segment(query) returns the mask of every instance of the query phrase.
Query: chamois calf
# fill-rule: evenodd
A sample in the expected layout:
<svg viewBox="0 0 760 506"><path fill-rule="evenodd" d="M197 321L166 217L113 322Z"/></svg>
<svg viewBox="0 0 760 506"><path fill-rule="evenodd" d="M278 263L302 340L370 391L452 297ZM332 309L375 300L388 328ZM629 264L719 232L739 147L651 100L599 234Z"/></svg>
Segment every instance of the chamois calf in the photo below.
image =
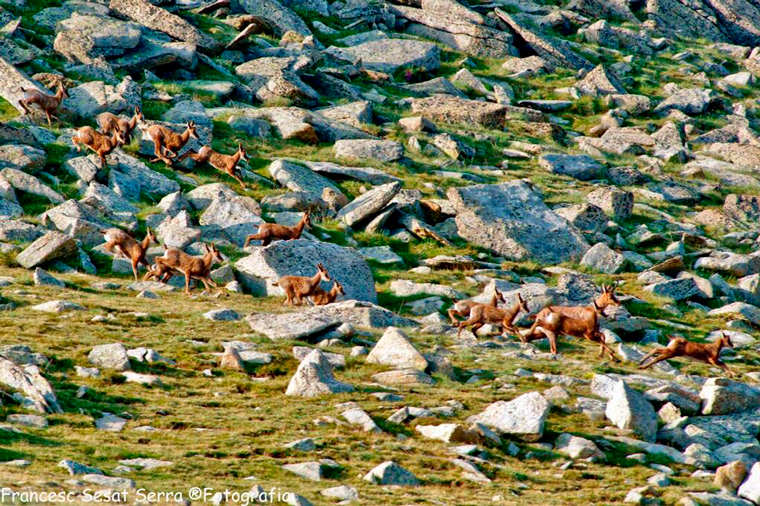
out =
<svg viewBox="0 0 760 506"><path fill-rule="evenodd" d="M135 107L133 116L129 119L121 118L110 112L104 112L97 116L97 121L103 133L108 134L118 130L121 134L124 144L130 144L132 137L132 133L143 117L142 113L139 107Z"/></svg>
<svg viewBox="0 0 760 506"><path fill-rule="evenodd" d="M656 348L643 357L639 364L639 369L646 369L662 361L681 356L692 358L699 361L705 362L723 369L731 378L734 374L723 361L720 360L720 353L724 347L732 348L733 344L729 336L722 332L721 337L713 343L705 344L691 342L683 338L671 338L667 346L663 348ZM652 360L648 359L657 356Z"/></svg>
<svg viewBox="0 0 760 506"><path fill-rule="evenodd" d="M242 172L238 166L238 164L241 160L248 161L248 155L240 142L237 151L232 155L227 155L216 152L210 146L206 145L202 146L199 152L190 149L177 160L179 162L189 156L195 161L199 163L208 163L216 169L226 173L239 182L242 188L247 188L242 178Z"/></svg>
<svg viewBox="0 0 760 506"><path fill-rule="evenodd" d="M456 316L460 316L466 319L468 318L473 307L474 307L480 303L470 299L464 300L456 301L454 305L449 308L447 311L453 326L455 324L459 325L460 321ZM504 303L506 302L502 293L494 286L494 292L488 304L487 305L496 308L499 302Z"/></svg>
<svg viewBox="0 0 760 506"><path fill-rule="evenodd" d="M117 228L110 228L101 232L106 240L104 247L108 252L114 252L114 249L126 258L131 261L135 281L138 281L138 265L143 263L150 271L150 265L146 258L146 252L151 243L157 243L157 238L149 227L143 241L139 242L126 232Z"/></svg>
<svg viewBox="0 0 760 506"><path fill-rule="evenodd" d="M273 239L288 240L299 239L305 227L306 228L311 228L310 211L306 211L297 225L291 227L274 223L265 223L260 225L257 234L248 235L245 241L244 248L248 246L252 240L262 240L262 246L267 246Z"/></svg>
<svg viewBox="0 0 760 506"><path fill-rule="evenodd" d="M36 89L26 89L22 87L20 89L24 97L18 102L24 110L25 114L31 114L31 108L34 104L46 115L49 127L51 124L51 118L59 119L54 113L58 110L64 98L69 98L69 95L62 81L59 81L57 91L53 96Z"/></svg>
<svg viewBox="0 0 760 506"><path fill-rule="evenodd" d="M151 162L163 161L170 166L173 164L172 159L177 157L179 150L186 145L190 138L198 139L194 121L187 122L186 129L181 133L177 133L165 126L156 124L144 128L140 126L144 136L154 142L156 158L152 159Z"/></svg>
<svg viewBox="0 0 760 506"><path fill-rule="evenodd" d="M206 253L201 256L192 256L176 248L166 248L163 256L155 258L155 267L145 275L144 280L162 276L167 280L175 271L185 276L185 293L190 297L190 280L194 279L202 281L206 289L210 292L210 287L219 288L210 276L211 269L215 263L224 261L221 254L214 244L205 244Z"/></svg>
<svg viewBox="0 0 760 506"><path fill-rule="evenodd" d="M113 131L110 137L104 134L98 132L93 128L89 126L83 126L77 130L77 132L72 138L72 143L78 152L81 151L81 146L87 147L98 155L103 169L107 169L107 162L106 157L118 147L124 144L124 139L121 132L118 129Z"/></svg>
<svg viewBox="0 0 760 506"><path fill-rule="evenodd" d="M457 336L461 336L461 331L468 326L472 325L472 331L475 335L477 330L487 323L502 326L504 333L508 330L517 334L517 330L512 323L521 310L529 313L529 307L518 292L516 304L509 308L499 308L483 304L476 304L470 311L469 318L459 323Z"/></svg>
<svg viewBox="0 0 760 506"><path fill-rule="evenodd" d="M595 300L589 307L575 307L572 316L550 305L539 312L534 323L527 333L520 335L522 342L528 342L546 337L549 339L551 352L557 355L557 338L561 335L565 335L583 338L600 345L600 358L606 352L614 362L619 362L618 358L605 342L605 336L599 330L599 317L603 312Z"/></svg>
<svg viewBox="0 0 760 506"><path fill-rule="evenodd" d="M345 295L344 287L337 280L333 280L333 287L327 292L318 285L312 293L310 297L311 300L315 306L326 305L335 302L338 295Z"/></svg>
<svg viewBox="0 0 760 506"><path fill-rule="evenodd" d="M324 266L320 262L317 266L317 271L315 275L311 277L293 276L287 276L281 277L278 281L273 283L274 286L279 286L285 291L286 295L285 305L293 305L294 299L297 306L301 305L304 298L313 295L316 289L322 281L331 281L332 279Z"/></svg>

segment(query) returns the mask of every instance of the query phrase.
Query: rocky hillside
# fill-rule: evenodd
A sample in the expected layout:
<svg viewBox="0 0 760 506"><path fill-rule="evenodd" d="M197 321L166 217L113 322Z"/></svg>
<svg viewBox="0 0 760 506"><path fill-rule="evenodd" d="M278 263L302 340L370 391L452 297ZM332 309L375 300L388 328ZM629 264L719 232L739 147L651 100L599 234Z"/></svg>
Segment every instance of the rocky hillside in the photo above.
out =
<svg viewBox="0 0 760 506"><path fill-rule="evenodd" d="M755 252L760 236L760 145L756 75L760 74L760 3L753 0L289 0L10 0L0 5L0 484L6 493L69 493L69 501L85 503L94 489L122 503L245 503L254 498L281 504L673 504L760 505L760 256ZM224 292L205 292L199 281L188 298L181 274L164 283L133 278L132 263L105 246L103 232L114 226L142 239L156 233L146 253L149 264L168 247L203 256L211 242L223 253L210 274ZM619 362L598 356L598 344L563 336L554 355L546 339L522 343L532 316L546 306L590 306L604 292L611 301L598 325ZM712 344L726 335L734 346L721 350L729 370L679 357L639 371L638 360L675 337ZM516 333L492 324L459 333L446 312L464 298L487 304L498 291L515 314ZM282 276L313 276L319 263L343 289L336 303L285 307ZM81 127L103 128L97 117L108 111L132 122L133 134L104 158L74 149ZM295 226L308 211L312 222L296 240L246 243L264 222ZM51 124L28 96L50 98L61 88ZM240 174L198 154L234 155ZM159 125L179 144L157 147ZM190 488L208 488L200 498Z"/></svg>

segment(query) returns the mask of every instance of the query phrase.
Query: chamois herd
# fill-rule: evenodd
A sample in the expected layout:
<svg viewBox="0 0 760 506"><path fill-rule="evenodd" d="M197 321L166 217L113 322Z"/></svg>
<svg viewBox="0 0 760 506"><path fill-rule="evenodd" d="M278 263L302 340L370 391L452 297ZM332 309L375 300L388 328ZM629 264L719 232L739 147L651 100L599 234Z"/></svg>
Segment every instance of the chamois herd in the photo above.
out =
<svg viewBox="0 0 760 506"><path fill-rule="evenodd" d="M548 338L551 353L558 354L557 339L562 335L582 338L599 345L601 358L606 353L615 363L620 361L605 341L605 337L599 328L599 318L607 307L622 305L615 294L617 283L602 287L602 293L588 306L547 306L531 317L533 322L529 329L520 330L514 325L519 312L530 313L528 306L519 293L513 304L499 308L499 303L507 304L504 295L496 287L489 302L484 304L469 300L458 301L447 311L452 323L458 326L458 337L467 326L475 332L487 323L514 334L524 343ZM199 163L207 163L235 179L242 187L246 188L238 162L248 160L248 155L240 142L235 154L227 155L216 152L206 144L198 151L189 148L182 156L178 154L191 138L198 139L195 123L191 120L180 134L160 124L144 125L142 111L136 107L131 118L125 119L108 112L100 114L97 119L101 132L89 126L79 128L71 141L78 152L84 147L98 154L103 169L107 167L106 156L120 146L130 143L135 128L139 128L143 136L154 143L155 162L162 161L170 166L189 157ZM151 243L157 243L157 238L149 227L143 240L139 241L121 229L111 228L102 232L106 241L104 246L107 251L123 256L131 262L134 279L138 281L138 268L141 263L149 269L143 280L157 279L164 283L177 273L185 277L185 294L190 295L191 280L201 281L207 290L218 288L218 294L224 293L210 276L212 266L224 260L214 244L204 244L205 252L202 256L192 256L176 248L164 248L164 255L155 258L154 266L149 264L146 254ZM286 295L285 305L301 305L306 299L315 305L329 304L345 293L339 281L333 280L325 267L320 262L313 277L286 275L272 284L283 289ZM735 374L719 359L723 347L734 347L730 337L723 333L718 340L709 344L695 343L682 338L672 338L666 347L654 349L640 360L639 369L646 369L662 361L681 356L704 362L722 368L730 377ZM49 94L37 89L21 89L22 97L18 102L27 115L35 106L44 113L50 125L64 99L70 97L63 83L59 81L56 94ZM260 241L263 247L275 240L299 239L305 228L311 228L310 213L306 212L297 225L291 227L272 223L261 224L257 233L247 236L244 247L248 247L251 241ZM327 292L320 286L323 281L334 283Z"/></svg>

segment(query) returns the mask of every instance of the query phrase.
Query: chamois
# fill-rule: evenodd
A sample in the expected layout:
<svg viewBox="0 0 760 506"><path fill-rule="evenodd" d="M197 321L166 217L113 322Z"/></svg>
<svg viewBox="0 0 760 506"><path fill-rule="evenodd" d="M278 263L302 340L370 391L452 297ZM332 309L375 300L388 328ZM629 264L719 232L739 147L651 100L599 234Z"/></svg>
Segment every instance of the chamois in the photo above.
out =
<svg viewBox="0 0 760 506"><path fill-rule="evenodd" d="M97 121L103 133L108 134L116 130L120 131L125 144L130 144L132 137L132 133L136 127L143 119L143 115L139 107L135 107L133 116L129 119L122 118L110 112L104 112L97 116Z"/></svg>
<svg viewBox="0 0 760 506"><path fill-rule="evenodd" d="M165 126L157 124L151 125L146 128L139 126L144 136L154 142L156 158L152 159L151 162L156 162L160 160L171 166L173 163L170 158L176 158L180 149L188 142L190 138L198 139L194 121L188 121L186 128L182 133L177 133Z"/></svg>
<svg viewBox="0 0 760 506"><path fill-rule="evenodd" d="M138 265L143 263L150 271L150 265L146 258L146 253L148 248L152 242L157 243L156 237L149 227L147 230L146 235L143 241L139 242L123 230L116 228L110 228L101 232L107 242L104 244L104 248L111 253L115 250L131 261L135 281L138 281Z"/></svg>
<svg viewBox="0 0 760 506"><path fill-rule="evenodd" d="M248 155L240 142L237 151L232 155L227 155L216 152L209 145L203 145L198 153L191 149L176 160L179 162L189 156L195 161L199 163L207 162L216 169L226 173L239 182L242 188L247 188L242 178L242 172L238 166L239 160L248 161Z"/></svg>
<svg viewBox="0 0 760 506"><path fill-rule="evenodd" d="M103 169L107 168L107 164L106 157L117 147L124 144L124 139L121 132L118 129L113 131L110 137L108 135L100 133L90 126L83 126L77 130L77 132L71 139L73 144L77 151L81 151L81 145L90 149L98 155Z"/></svg>
<svg viewBox="0 0 760 506"><path fill-rule="evenodd" d="M155 258L155 267L145 275L144 280L148 280L152 278L169 275L169 278L175 271L184 275L185 279L185 293L190 297L190 280L194 279L202 281L206 289L210 291L210 287L219 288L210 276L210 270L215 263L224 261L221 254L214 244L205 244L206 253L201 256L192 256L176 248L165 248L163 256Z"/></svg>
<svg viewBox="0 0 760 506"><path fill-rule="evenodd" d="M460 316L466 319L468 318L473 307L474 307L480 303L470 299L469 299L457 301L448 310L448 314L451 320L452 324L458 324L461 322L455 316ZM488 305L494 307L498 307L499 302L504 303L506 302L502 293L494 286L494 291L492 296Z"/></svg>
<svg viewBox="0 0 760 506"><path fill-rule="evenodd" d="M656 348L643 357L639 363L639 369L645 369L654 365L659 362L681 356L692 358L722 368L731 378L734 374L723 361L720 360L720 353L724 347L732 348L733 344L729 336L722 332L721 337L713 343L705 344L691 342L683 338L671 338L667 346L663 348ZM657 356L652 360L648 359Z"/></svg>
<svg viewBox="0 0 760 506"><path fill-rule="evenodd" d="M285 305L293 305L294 298L296 305L301 305L304 297L308 297L314 294L315 290L323 280L330 282L332 279L326 269L320 262L317 266L317 271L315 275L311 277L295 276L291 275L281 277L277 282L271 283L275 286L279 286L285 291L286 295Z"/></svg>
<svg viewBox="0 0 760 506"><path fill-rule="evenodd" d="M59 81L57 91L53 96L36 89L27 89L20 87L23 97L18 103L24 110L25 114L31 114L31 106L36 104L39 109L44 112L47 118L48 124L50 126L52 117L59 118L54 114L60 106L64 98L69 98L69 95L62 81Z"/></svg>
<svg viewBox="0 0 760 506"><path fill-rule="evenodd" d="M311 294L310 298L314 305L326 305L335 302L338 295L345 295L344 287L337 280L333 280L333 287L327 292L318 285Z"/></svg>
<svg viewBox="0 0 760 506"><path fill-rule="evenodd" d="M273 239L286 240L299 239L304 229L305 228L311 228L310 211L306 211L297 225L291 227L274 223L265 223L260 225L257 234L247 235L243 248L247 247L252 240L262 240L262 246L267 246Z"/></svg>
<svg viewBox="0 0 760 506"><path fill-rule="evenodd" d="M517 329L513 325L514 320L521 310L527 313L529 310L528 306L518 292L516 304L509 308L500 308L494 307L484 304L476 304L470 311L469 318L459 323L457 336L461 336L461 331L467 326L472 325L472 332L475 334L484 324L488 323L502 326L504 333L508 330L516 333Z"/></svg>

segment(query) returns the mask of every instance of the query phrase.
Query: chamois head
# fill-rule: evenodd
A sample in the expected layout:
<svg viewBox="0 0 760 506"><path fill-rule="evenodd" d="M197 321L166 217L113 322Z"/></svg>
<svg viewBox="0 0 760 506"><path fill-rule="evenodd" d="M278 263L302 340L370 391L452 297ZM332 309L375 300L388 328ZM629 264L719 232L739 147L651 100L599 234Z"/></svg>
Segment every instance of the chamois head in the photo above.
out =
<svg viewBox="0 0 760 506"><path fill-rule="evenodd" d="M334 280L334 287L337 291L337 294L346 296L345 295L345 292L342 284L336 280Z"/></svg>
<svg viewBox="0 0 760 506"><path fill-rule="evenodd" d="M158 242L157 238L152 230L151 230L149 226L146 230L146 236L149 240L150 242L155 243L157 244Z"/></svg>
<svg viewBox="0 0 760 506"><path fill-rule="evenodd" d="M199 138L196 131L195 122L193 121L189 121L186 126L190 137L195 139L199 139Z"/></svg>
<svg viewBox="0 0 760 506"><path fill-rule="evenodd" d="M134 110L134 118L135 116L137 122L141 122L144 118L140 108L139 107L135 107Z"/></svg>
<svg viewBox="0 0 760 506"><path fill-rule="evenodd" d="M496 306L498 306L500 302L501 303L506 303L506 300L502 292L501 293L495 285L493 291L493 295L495 298L496 302Z"/></svg>
<svg viewBox="0 0 760 506"><path fill-rule="evenodd" d="M68 98L70 97L62 81L63 80L59 80L58 85L58 92L61 94L63 98Z"/></svg>
<svg viewBox="0 0 760 506"><path fill-rule="evenodd" d="M602 309L606 307L611 305L619 307L621 303L616 296L615 291L618 285L617 281L610 286L602 285L602 294L596 299L595 303Z"/></svg>
<svg viewBox="0 0 760 506"><path fill-rule="evenodd" d="M332 279L324 266L320 263L317 266L318 271L321 277L321 281L326 281L328 282L332 280Z"/></svg>
<svg viewBox="0 0 760 506"><path fill-rule="evenodd" d="M223 259L220 252L213 243L209 244L206 244L206 251L212 255L212 263L215 262L219 262L219 263L223 262Z"/></svg>
<svg viewBox="0 0 760 506"><path fill-rule="evenodd" d="M522 297L520 293L517 294L517 295L519 310L521 310L525 312L525 313L529 313L530 311L528 307L527 303Z"/></svg>
<svg viewBox="0 0 760 506"><path fill-rule="evenodd" d="M241 142L238 145L238 151L240 154L240 159L247 162L249 158Z"/></svg>
<svg viewBox="0 0 760 506"><path fill-rule="evenodd" d="M113 132L113 138L116 142L118 147L119 146L126 144L126 142L125 133L121 130L116 128Z"/></svg>
<svg viewBox="0 0 760 506"><path fill-rule="evenodd" d="M722 335L720 339L722 342L722 346L724 347L733 348L733 344L731 339L730 336L725 333L725 331L722 331Z"/></svg>
<svg viewBox="0 0 760 506"><path fill-rule="evenodd" d="M311 227L310 211L306 211L302 219L304 221L305 227L305 228L310 229Z"/></svg>

